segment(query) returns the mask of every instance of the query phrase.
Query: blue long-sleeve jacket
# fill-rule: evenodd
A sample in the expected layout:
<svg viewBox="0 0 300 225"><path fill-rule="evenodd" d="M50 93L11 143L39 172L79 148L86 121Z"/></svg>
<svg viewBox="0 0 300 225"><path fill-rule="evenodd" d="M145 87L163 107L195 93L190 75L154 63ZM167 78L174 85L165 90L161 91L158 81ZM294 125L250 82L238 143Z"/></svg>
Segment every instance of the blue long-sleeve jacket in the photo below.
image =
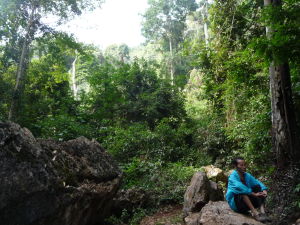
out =
<svg viewBox="0 0 300 225"><path fill-rule="evenodd" d="M259 184L262 190L267 190L267 187L261 182L254 178L251 174L247 173L245 173L245 181L246 185L243 184L237 171L235 169L230 175L228 179L228 185L226 195L226 199L228 203L232 210L237 211L237 208L234 199L234 195L237 194L244 194L248 195L252 193L252 189L249 187L252 187Z"/></svg>

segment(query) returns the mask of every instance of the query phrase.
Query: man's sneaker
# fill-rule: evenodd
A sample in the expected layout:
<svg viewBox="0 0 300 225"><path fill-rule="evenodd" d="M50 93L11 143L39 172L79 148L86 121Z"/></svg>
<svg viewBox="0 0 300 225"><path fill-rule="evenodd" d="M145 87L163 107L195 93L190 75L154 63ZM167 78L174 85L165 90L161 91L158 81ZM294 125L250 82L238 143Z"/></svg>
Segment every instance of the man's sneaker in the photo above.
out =
<svg viewBox="0 0 300 225"><path fill-rule="evenodd" d="M263 223L267 221L265 219L262 215L261 217L261 214L257 214L253 215L253 218L258 221Z"/></svg>
<svg viewBox="0 0 300 225"><path fill-rule="evenodd" d="M267 222L271 222L272 221L271 218L266 215L266 213L261 213L260 216Z"/></svg>

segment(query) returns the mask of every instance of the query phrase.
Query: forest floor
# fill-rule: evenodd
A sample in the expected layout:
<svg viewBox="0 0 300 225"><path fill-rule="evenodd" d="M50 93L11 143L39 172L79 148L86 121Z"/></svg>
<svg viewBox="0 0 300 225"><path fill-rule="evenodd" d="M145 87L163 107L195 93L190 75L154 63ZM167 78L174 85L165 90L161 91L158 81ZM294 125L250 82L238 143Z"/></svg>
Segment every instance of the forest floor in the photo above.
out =
<svg viewBox="0 0 300 225"><path fill-rule="evenodd" d="M184 224L182 218L182 205L169 205L164 207L154 214L150 216L146 216L140 223L140 225L182 225Z"/></svg>

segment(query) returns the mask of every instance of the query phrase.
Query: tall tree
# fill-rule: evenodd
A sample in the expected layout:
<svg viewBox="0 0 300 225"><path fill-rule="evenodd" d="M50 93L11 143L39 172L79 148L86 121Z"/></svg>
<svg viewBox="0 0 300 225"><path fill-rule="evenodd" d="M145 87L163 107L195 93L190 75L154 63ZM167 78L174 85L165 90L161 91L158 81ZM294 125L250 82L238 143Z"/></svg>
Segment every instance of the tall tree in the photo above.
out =
<svg viewBox="0 0 300 225"><path fill-rule="evenodd" d="M297 132L295 115L292 97L291 81L288 57L274 51L273 51L271 64L269 68L272 115L272 135L273 147L276 153L277 165L279 168L283 168L291 162L297 162L300 158L300 151L296 133ZM277 31L274 29L274 25L283 20L282 18L274 18L270 20L266 30L267 36L270 40L275 36ZM265 6L272 10L276 11L281 10L282 4L282 0L264 0Z"/></svg>
<svg viewBox="0 0 300 225"><path fill-rule="evenodd" d="M118 44L115 44L111 45L106 48L104 53L106 57L110 58L112 61L115 60L119 62L126 63L130 60L130 58L129 54L130 50L128 46L126 44L116 45Z"/></svg>
<svg viewBox="0 0 300 225"><path fill-rule="evenodd" d="M72 84L72 89L74 98L77 99L78 95L78 89L76 79L76 63L78 59L78 54L76 50L75 52L75 57L72 63L72 65L70 71L69 71L71 76Z"/></svg>
<svg viewBox="0 0 300 225"><path fill-rule="evenodd" d="M60 22L72 16L81 14L82 10L87 9L91 9L103 1L101 0L89 0L87 1L79 0L0 0L1 18L6 18L7 22L8 23L12 24L12 29L17 30L19 35L18 39L18 43L20 47L20 57L17 59L18 63L16 75L16 81L8 118L10 120L16 120L17 117L20 110L20 101L24 88L26 71L29 61L30 46L32 42L36 37L38 33L45 33L54 30L42 23L42 18L50 14L58 16ZM11 26L6 28L11 29Z"/></svg>
<svg viewBox="0 0 300 225"><path fill-rule="evenodd" d="M206 46L208 46L209 42L208 24L208 8L209 4L208 0L203 0L200 4L200 11L202 19L204 35L205 39Z"/></svg>
<svg viewBox="0 0 300 225"><path fill-rule="evenodd" d="M186 25L185 23L187 15L197 9L197 5L195 0L149 0L148 3L150 7L147 10L144 15L143 27L142 31L145 37L150 41L162 41L163 45L169 52L169 61L171 82L174 82L175 65L174 64L174 55L176 51L178 45L183 39L183 33Z"/></svg>

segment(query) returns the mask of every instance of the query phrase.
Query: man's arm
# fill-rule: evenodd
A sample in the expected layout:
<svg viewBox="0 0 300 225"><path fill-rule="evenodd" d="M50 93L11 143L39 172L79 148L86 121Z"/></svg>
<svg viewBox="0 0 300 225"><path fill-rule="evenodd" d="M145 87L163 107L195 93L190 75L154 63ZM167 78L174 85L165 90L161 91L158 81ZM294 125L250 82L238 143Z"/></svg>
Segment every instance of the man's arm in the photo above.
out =
<svg viewBox="0 0 300 225"><path fill-rule="evenodd" d="M259 185L264 193L264 190L266 195L267 193L266 189L267 190L268 188L261 182L257 179L252 176L252 175L248 173L248 174L250 181L251 186L258 185Z"/></svg>

